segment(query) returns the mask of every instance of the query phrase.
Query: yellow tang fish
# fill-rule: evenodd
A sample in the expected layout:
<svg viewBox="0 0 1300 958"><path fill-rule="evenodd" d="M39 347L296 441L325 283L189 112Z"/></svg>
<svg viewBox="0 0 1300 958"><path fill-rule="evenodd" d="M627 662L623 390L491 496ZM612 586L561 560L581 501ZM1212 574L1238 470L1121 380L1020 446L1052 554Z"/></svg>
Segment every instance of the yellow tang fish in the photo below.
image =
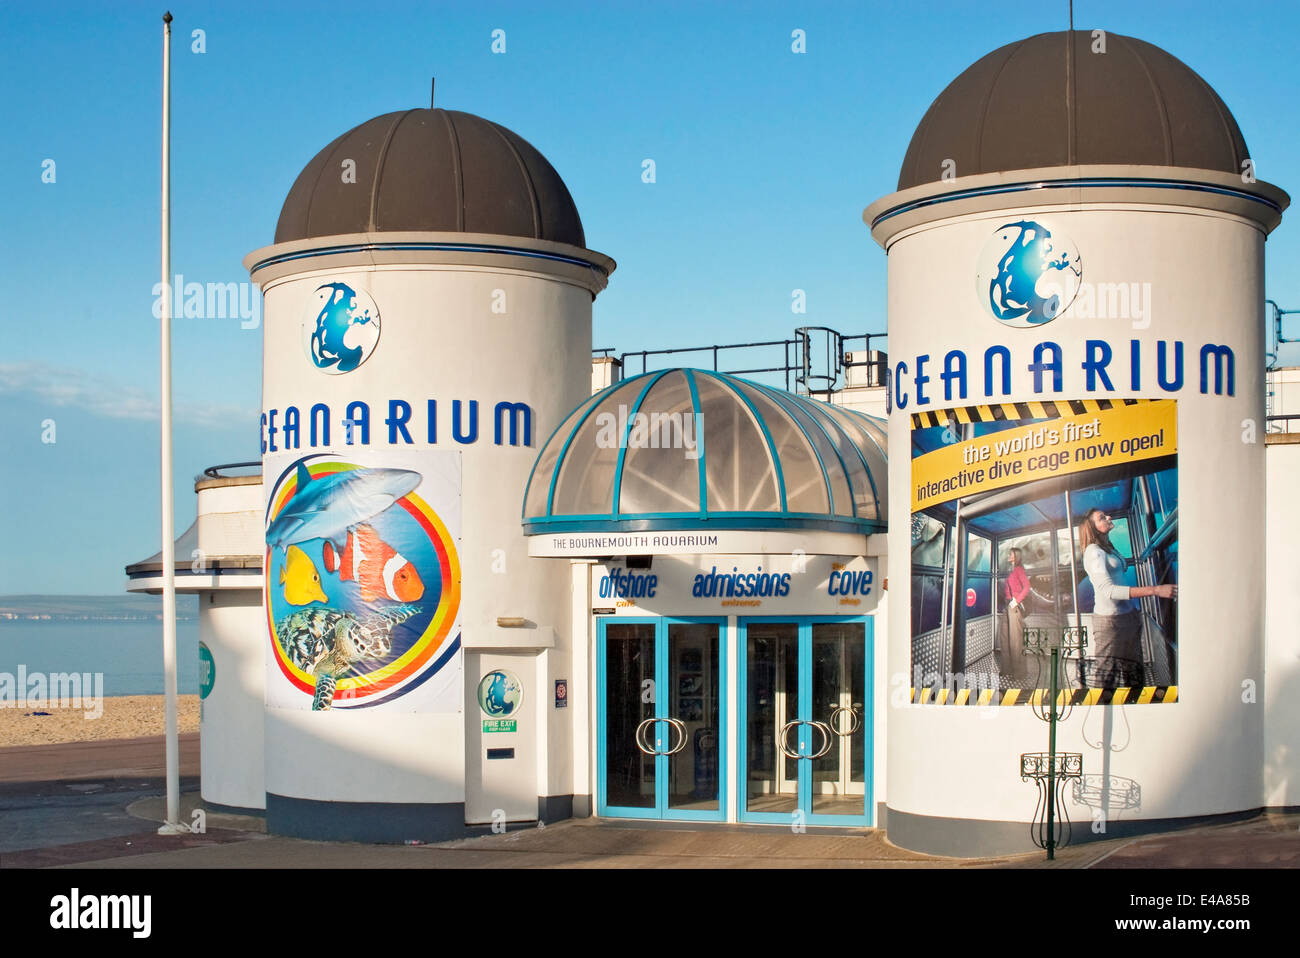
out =
<svg viewBox="0 0 1300 958"><path fill-rule="evenodd" d="M320 587L320 576L313 562L302 549L296 546L288 546L285 563L281 567L279 582L282 586L285 600L291 605L304 605L314 602L327 602L328 598Z"/></svg>

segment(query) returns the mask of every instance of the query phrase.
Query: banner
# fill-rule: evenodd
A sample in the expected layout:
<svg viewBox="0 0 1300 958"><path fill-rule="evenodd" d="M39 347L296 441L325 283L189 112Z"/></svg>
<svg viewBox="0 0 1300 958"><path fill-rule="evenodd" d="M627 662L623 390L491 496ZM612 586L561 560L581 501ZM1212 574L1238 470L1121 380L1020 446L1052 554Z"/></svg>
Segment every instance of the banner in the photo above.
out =
<svg viewBox="0 0 1300 958"><path fill-rule="evenodd" d="M335 708L383 708L399 711L455 712L460 703L460 456L451 451L387 449L380 453L366 449L354 453L310 455L288 463L270 485L266 512L265 599L269 643L267 705L323 711Z"/></svg>
<svg viewBox="0 0 1300 958"><path fill-rule="evenodd" d="M1051 681L1046 650L1055 644L1061 652L1057 683L1064 700L1097 704L1177 701L1176 585L1178 574L1177 402L1173 400L1077 400L1066 402L961 407L912 417L911 599L912 695L913 702L1012 705L1041 700Z"/></svg>

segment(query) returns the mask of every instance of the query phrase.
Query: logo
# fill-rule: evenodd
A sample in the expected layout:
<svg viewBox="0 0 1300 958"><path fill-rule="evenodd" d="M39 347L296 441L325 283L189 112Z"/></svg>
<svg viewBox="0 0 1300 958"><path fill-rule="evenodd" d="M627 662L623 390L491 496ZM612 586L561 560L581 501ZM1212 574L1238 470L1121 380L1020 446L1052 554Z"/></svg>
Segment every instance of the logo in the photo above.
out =
<svg viewBox="0 0 1300 958"><path fill-rule="evenodd" d="M352 371L368 359L375 349L380 335L380 316L375 303L367 293L338 282L323 285L317 288L302 324L302 338L305 351L316 367L330 374L340 374Z"/></svg>
<svg viewBox="0 0 1300 958"><path fill-rule="evenodd" d="M1028 328L1046 324L1068 309L1078 293L1082 279L1082 262L1074 243L1058 230L1054 232L1037 222L1022 220L1001 225L985 245L979 257L976 281L977 292L983 307L1007 327Z"/></svg>
<svg viewBox="0 0 1300 958"><path fill-rule="evenodd" d="M201 701L210 695L215 683L215 660L210 650L204 643L199 642L199 684Z"/></svg>
<svg viewBox="0 0 1300 958"><path fill-rule="evenodd" d="M523 687L518 677L508 670L498 669L485 674L478 685L477 696L480 707L484 714L493 718L506 718L518 711L521 706L523 697Z"/></svg>

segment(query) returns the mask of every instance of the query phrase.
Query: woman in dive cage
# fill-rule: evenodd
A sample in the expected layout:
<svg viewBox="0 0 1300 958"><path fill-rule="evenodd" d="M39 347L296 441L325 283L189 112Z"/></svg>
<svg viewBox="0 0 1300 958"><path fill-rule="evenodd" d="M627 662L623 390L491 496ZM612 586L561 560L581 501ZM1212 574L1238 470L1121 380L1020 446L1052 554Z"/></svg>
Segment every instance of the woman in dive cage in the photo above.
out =
<svg viewBox="0 0 1300 958"><path fill-rule="evenodd" d="M1171 584L1148 586L1129 586L1121 583L1126 562L1110 542L1109 534L1115 525L1110 516L1098 508L1091 508L1078 528L1079 540L1083 547L1083 567L1093 586L1095 599L1092 623L1087 639L1086 657L1091 664L1087 682L1090 687L1112 689L1143 686L1144 682L1141 612L1135 599L1150 596L1166 599L1176 598L1178 586Z"/></svg>

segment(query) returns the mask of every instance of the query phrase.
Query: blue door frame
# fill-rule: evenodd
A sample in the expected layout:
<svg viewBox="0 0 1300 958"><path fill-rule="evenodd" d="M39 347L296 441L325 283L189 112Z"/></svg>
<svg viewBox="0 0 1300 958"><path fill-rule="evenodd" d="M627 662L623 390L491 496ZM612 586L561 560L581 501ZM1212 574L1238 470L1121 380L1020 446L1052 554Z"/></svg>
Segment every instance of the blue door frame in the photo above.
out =
<svg viewBox="0 0 1300 958"><path fill-rule="evenodd" d="M726 821L728 755L727 751L729 706L728 689L727 619L723 617L657 617L597 616L596 692L597 710L597 815L605 817L702 821ZM718 625L719 647L717 679L719 686L718 771L718 808L715 812L669 808L669 756L661 754L655 756L655 803L653 807L610 806L607 801L607 625L653 625L655 629L654 645L655 655L654 739L659 742L671 738L667 712L671 700L668 626L676 623L689 624L705 623Z"/></svg>
<svg viewBox="0 0 1300 958"><path fill-rule="evenodd" d="M863 774L864 786L862 815L837 815L817 814L812 811L812 760L798 759L797 808L803 812L805 823L814 825L871 826L874 816L873 790L874 751L873 618L868 616L755 616L738 619L737 637L739 682L738 687L738 720L741 737L738 760L738 809L740 822L791 825L791 814L782 812L747 812L748 782L748 701L749 697L748 624L753 623L785 623L798 625L798 721L798 743L790 743L800 755L811 755L819 743L812 727L808 723L812 717L812 625L820 623L862 623L864 627L864 700L861 732L864 736ZM778 751L777 762L782 760Z"/></svg>

